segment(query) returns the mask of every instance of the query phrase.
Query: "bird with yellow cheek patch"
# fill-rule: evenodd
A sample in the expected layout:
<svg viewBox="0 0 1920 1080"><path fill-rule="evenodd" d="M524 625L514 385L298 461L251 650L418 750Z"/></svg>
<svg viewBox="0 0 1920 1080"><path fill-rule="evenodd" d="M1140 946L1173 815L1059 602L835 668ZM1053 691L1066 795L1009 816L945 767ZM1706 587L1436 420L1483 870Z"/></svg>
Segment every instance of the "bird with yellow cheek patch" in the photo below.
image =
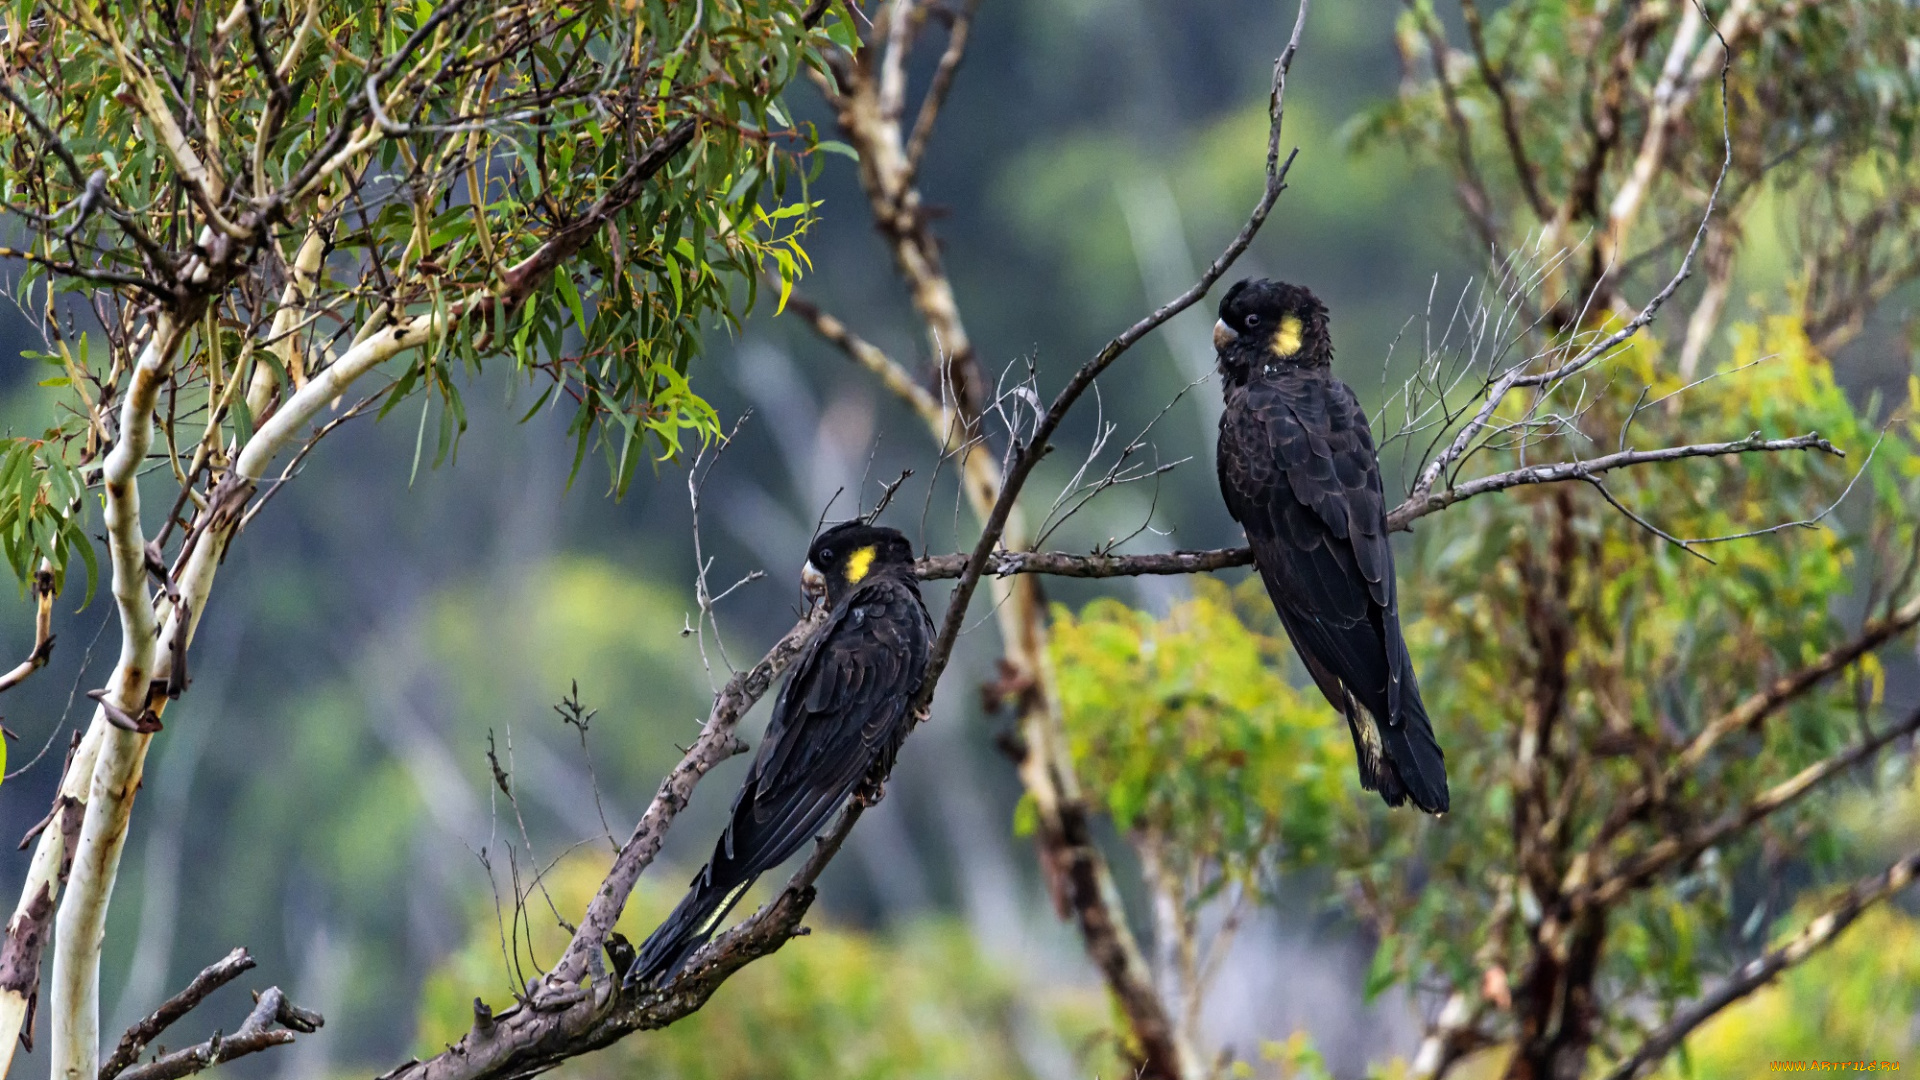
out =
<svg viewBox="0 0 1920 1080"><path fill-rule="evenodd" d="M1261 576L1294 648L1323 695L1350 723L1363 788L1378 792L1389 805L1411 804L1436 815L1450 805L1444 758L1425 710L1399 623L1396 585L1378 460L1368 422L1352 390L1332 375L1328 310L1308 289L1277 281L1241 281L1222 298L1214 337L1225 396L1216 461L1226 506L1245 531Z"/></svg>
<svg viewBox="0 0 1920 1080"><path fill-rule="evenodd" d="M1304 325L1297 315L1283 315L1272 336L1268 347L1271 354L1278 359L1289 359L1295 356L1302 350Z"/></svg>
<svg viewBox="0 0 1920 1080"><path fill-rule="evenodd" d="M845 569L845 579L848 584L857 584L868 575L877 553L877 548L871 544L856 549L846 556Z"/></svg>
<svg viewBox="0 0 1920 1080"><path fill-rule="evenodd" d="M791 665L755 760L736 798L726 830L676 909L644 943L623 978L628 986L656 986L670 980L712 936L756 879L807 845L849 798L869 805L877 799L913 718L911 708L927 671L934 629L917 588L911 545L899 531L855 520L825 531L810 547L802 574L803 587L827 605L818 632Z"/></svg>

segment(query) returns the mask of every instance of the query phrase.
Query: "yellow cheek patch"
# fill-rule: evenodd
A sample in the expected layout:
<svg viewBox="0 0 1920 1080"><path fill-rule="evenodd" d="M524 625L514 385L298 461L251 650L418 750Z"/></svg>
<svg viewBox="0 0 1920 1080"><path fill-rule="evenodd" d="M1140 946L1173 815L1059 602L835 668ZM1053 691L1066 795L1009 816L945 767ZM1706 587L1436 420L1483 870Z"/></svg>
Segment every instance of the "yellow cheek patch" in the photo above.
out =
<svg viewBox="0 0 1920 1080"><path fill-rule="evenodd" d="M846 563L846 581L850 584L858 583L867 575L876 556L876 549L873 545L857 549L848 555Z"/></svg>
<svg viewBox="0 0 1920 1080"><path fill-rule="evenodd" d="M1300 351L1302 345L1303 323L1297 316L1288 315L1283 317L1273 335L1270 344L1270 351L1278 358L1288 358Z"/></svg>

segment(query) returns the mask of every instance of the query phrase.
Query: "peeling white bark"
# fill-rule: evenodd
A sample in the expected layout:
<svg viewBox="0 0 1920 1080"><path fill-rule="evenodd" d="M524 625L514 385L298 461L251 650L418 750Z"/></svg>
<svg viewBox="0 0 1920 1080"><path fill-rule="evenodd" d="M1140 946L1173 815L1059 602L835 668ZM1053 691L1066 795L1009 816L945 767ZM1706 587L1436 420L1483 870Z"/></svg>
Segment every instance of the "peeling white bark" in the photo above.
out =
<svg viewBox="0 0 1920 1080"><path fill-rule="evenodd" d="M55 927L50 997L52 1076L57 1080L93 1080L98 1071L98 961L106 910L148 737L110 727L103 708L97 710L89 728L99 750L84 797L86 807L67 888ZM158 622L147 583L137 475L151 443L153 411L182 333L170 316L162 313L136 363L122 404L119 441L105 460L103 480L113 595L122 631L121 655L106 688L111 701L136 717L146 710L157 651ZM76 760L73 776L88 775Z"/></svg>
<svg viewBox="0 0 1920 1080"><path fill-rule="evenodd" d="M92 1080L99 1068L99 960L107 911L151 737L114 728L98 710L63 788L86 805L68 884L56 923L49 997L53 1080ZM113 702L136 717L148 708L149 683L166 675L172 643L182 634L190 644L229 538L226 530L210 530L196 545L178 579L186 610L178 611L162 598L157 611L146 580L136 472L150 446L153 409L181 334L164 316L138 362L122 410L122 439L105 463L106 520L113 573L113 593L122 626L122 655L108 686ZM370 335L292 394L239 452L235 472L254 481L314 416L361 375L400 352L428 343L446 327L443 315L423 315ZM57 869L66 853L57 828L43 835L16 920L43 886L58 892ZM0 993L0 1037L18 1033L27 1005L25 994ZM300 263L317 262L318 249L302 245Z"/></svg>

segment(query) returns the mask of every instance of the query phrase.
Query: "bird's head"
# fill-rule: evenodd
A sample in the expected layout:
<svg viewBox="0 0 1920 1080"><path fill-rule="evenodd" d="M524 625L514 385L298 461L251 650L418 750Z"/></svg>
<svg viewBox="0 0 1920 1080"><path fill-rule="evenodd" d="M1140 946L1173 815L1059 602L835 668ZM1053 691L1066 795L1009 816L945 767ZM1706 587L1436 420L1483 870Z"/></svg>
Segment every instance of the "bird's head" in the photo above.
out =
<svg viewBox="0 0 1920 1080"><path fill-rule="evenodd" d="M830 604L836 603L851 588L877 574L901 572L910 569L913 561L911 546L905 536L895 529L872 525L856 520L837 525L823 533L812 543L802 575L803 590L811 597L825 596Z"/></svg>
<svg viewBox="0 0 1920 1080"><path fill-rule="evenodd" d="M1219 369L1229 387L1245 383L1256 371L1269 366L1323 367L1331 365L1332 349L1326 306L1307 288L1277 281L1247 279L1232 285L1221 301L1213 335Z"/></svg>

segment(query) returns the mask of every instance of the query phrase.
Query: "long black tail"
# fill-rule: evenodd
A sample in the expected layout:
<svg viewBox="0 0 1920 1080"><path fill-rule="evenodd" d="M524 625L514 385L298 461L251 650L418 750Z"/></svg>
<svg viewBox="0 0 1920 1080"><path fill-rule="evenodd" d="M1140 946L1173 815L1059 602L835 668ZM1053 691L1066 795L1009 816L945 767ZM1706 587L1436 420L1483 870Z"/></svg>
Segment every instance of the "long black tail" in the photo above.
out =
<svg viewBox="0 0 1920 1080"><path fill-rule="evenodd" d="M1439 815L1448 809L1449 795L1442 756L1423 708L1416 703L1412 709L1403 707L1399 724L1379 724L1372 713L1351 697L1345 709L1355 747L1359 775L1363 789L1378 792L1388 807L1399 807L1410 800L1421 810Z"/></svg>
<svg viewBox="0 0 1920 1080"><path fill-rule="evenodd" d="M627 987L658 985L671 978L708 939L758 875L740 873L744 869L737 866L724 879L711 863L696 876L688 893L669 916L646 940L626 977Z"/></svg>
<svg viewBox="0 0 1920 1080"><path fill-rule="evenodd" d="M1346 713L1354 739L1362 787L1378 792L1391 808L1410 801L1421 810L1435 815L1447 812L1450 802L1443 752L1437 741L1419 691L1418 680L1397 624L1389 611L1386 626L1387 662L1396 672L1386 685L1364 699L1342 687L1340 697L1328 695Z"/></svg>
<svg viewBox="0 0 1920 1080"><path fill-rule="evenodd" d="M1395 781L1417 808L1432 814L1446 813L1450 802L1443 752L1438 744L1420 695L1416 691L1403 696L1398 722L1382 725L1381 738L1388 771L1394 774Z"/></svg>

